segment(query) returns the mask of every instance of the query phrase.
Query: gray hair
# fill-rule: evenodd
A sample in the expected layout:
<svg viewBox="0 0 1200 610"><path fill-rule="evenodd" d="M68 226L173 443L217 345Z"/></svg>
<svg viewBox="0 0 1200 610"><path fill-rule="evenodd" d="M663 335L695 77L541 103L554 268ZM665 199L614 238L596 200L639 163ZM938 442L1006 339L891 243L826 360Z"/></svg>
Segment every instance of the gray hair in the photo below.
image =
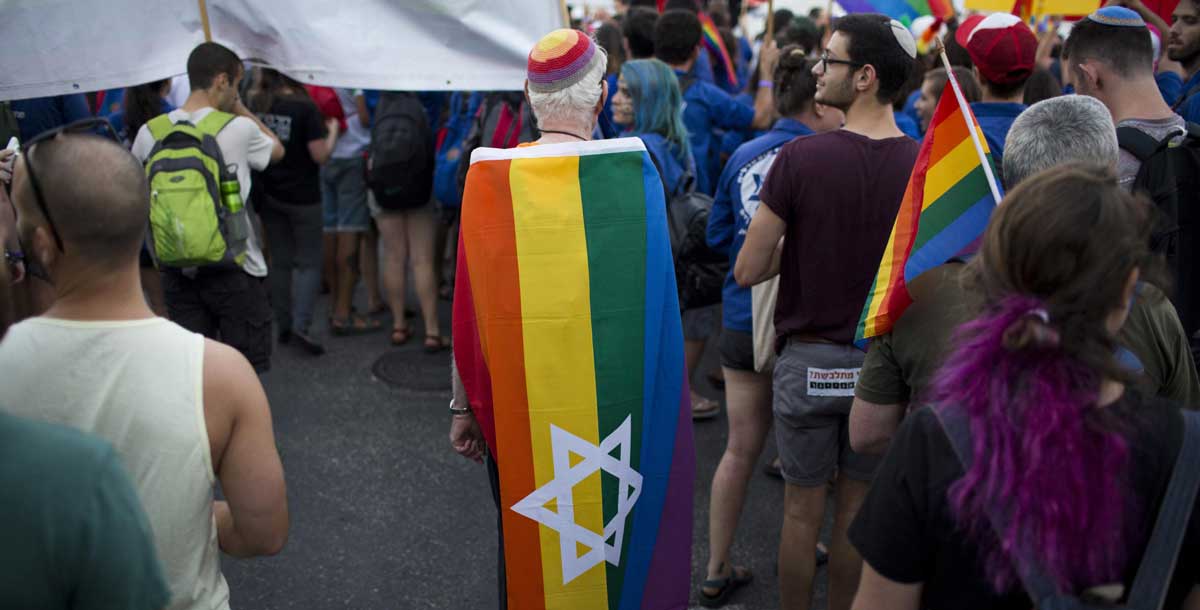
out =
<svg viewBox="0 0 1200 610"><path fill-rule="evenodd" d="M1074 162L1089 162L1115 168L1119 153L1115 127L1110 113L1104 104L1092 97L1080 95L1067 95L1044 100L1031 106L1019 115L1012 125L1005 142L1002 164L1003 181L1006 189L1010 190L1028 177L1057 165Z"/></svg>
<svg viewBox="0 0 1200 610"><path fill-rule="evenodd" d="M593 122L593 112L601 97L603 89L602 82L606 74L607 64L604 60L592 64L580 81L559 91L548 93L541 93L530 90L528 96L532 111L540 124L544 124L548 121L576 124L590 130ZM597 47L598 54L603 51Z"/></svg>

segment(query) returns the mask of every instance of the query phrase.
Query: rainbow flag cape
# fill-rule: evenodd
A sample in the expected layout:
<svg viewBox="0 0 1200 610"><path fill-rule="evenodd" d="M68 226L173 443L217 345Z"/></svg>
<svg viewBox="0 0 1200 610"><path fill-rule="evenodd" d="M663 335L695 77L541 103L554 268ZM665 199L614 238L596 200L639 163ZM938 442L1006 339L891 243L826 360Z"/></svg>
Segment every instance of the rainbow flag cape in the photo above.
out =
<svg viewBox="0 0 1200 610"><path fill-rule="evenodd" d="M473 151L463 199L453 322L454 356L466 393L498 466L509 608L525 610L670 610L686 608L689 595L694 451L680 317L660 178L640 138L532 146L506 150L482 148Z"/></svg>
<svg viewBox="0 0 1200 610"><path fill-rule="evenodd" d="M1002 193L995 183L995 169L986 140L969 106L962 100L952 76L941 96L918 156L856 332L856 341L861 343L868 339L889 332L896 321L912 301L907 287L917 276L960 255L973 252ZM973 139L970 130L974 130L977 137Z"/></svg>
<svg viewBox="0 0 1200 610"><path fill-rule="evenodd" d="M721 35L711 17L704 12L700 12L698 16L702 25L702 40L709 53L719 59L729 82L736 88L738 84L735 65Z"/></svg>
<svg viewBox="0 0 1200 610"><path fill-rule="evenodd" d="M954 14L954 10L949 0L838 0L839 5L848 13L880 13L897 20L907 26L911 25L912 21L918 17L925 15L929 15L944 21Z"/></svg>

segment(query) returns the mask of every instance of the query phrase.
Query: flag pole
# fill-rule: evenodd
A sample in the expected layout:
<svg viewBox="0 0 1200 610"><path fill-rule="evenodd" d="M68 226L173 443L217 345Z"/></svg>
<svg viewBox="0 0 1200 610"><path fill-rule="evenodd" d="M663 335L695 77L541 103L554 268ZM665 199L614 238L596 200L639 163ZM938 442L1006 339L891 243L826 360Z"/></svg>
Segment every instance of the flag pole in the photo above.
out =
<svg viewBox="0 0 1200 610"><path fill-rule="evenodd" d="M768 12L766 28L766 33L763 42L764 46L768 42L774 38L774 16L775 12L774 7L774 0L768 0Z"/></svg>
<svg viewBox="0 0 1200 610"><path fill-rule="evenodd" d="M941 35L936 37L938 47L937 51L946 70L948 79L960 109L977 154L984 169L991 192L995 202L999 204L1002 197L991 165L985 153L978 133L972 121L972 112L962 93L946 53Z"/></svg>
<svg viewBox="0 0 1200 610"><path fill-rule="evenodd" d="M203 31L206 42L212 42L212 37L206 2L206 0L198 0L198 7Z"/></svg>
<svg viewBox="0 0 1200 610"><path fill-rule="evenodd" d="M564 28L571 29L571 21L570 12L566 0L560 0L560 9L563 16L564 22Z"/></svg>

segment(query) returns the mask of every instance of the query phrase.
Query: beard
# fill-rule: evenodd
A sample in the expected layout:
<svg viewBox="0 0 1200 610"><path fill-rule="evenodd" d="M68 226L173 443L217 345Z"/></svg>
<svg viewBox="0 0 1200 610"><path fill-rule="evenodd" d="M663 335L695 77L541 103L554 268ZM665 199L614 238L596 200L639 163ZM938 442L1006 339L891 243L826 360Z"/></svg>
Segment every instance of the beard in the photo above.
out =
<svg viewBox="0 0 1200 610"><path fill-rule="evenodd" d="M846 112L854 100L854 93L851 79L844 79L837 81L826 81L822 89L818 91L814 97L815 102Z"/></svg>
<svg viewBox="0 0 1200 610"><path fill-rule="evenodd" d="M1200 55L1200 40L1197 40L1183 46L1173 48L1168 45L1168 56L1171 60L1186 64L1191 62L1196 59L1197 55Z"/></svg>

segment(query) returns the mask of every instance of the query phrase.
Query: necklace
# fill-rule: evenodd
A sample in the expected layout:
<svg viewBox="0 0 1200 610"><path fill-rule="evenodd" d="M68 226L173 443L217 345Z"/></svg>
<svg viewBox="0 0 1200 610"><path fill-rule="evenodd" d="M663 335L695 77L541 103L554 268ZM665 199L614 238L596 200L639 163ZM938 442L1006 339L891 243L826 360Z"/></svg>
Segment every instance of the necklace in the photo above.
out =
<svg viewBox="0 0 1200 610"><path fill-rule="evenodd" d="M553 134L565 135L568 136L573 137L581 141L586 141L588 139L569 132L556 130L542 129L540 131L544 134L550 133Z"/></svg>

